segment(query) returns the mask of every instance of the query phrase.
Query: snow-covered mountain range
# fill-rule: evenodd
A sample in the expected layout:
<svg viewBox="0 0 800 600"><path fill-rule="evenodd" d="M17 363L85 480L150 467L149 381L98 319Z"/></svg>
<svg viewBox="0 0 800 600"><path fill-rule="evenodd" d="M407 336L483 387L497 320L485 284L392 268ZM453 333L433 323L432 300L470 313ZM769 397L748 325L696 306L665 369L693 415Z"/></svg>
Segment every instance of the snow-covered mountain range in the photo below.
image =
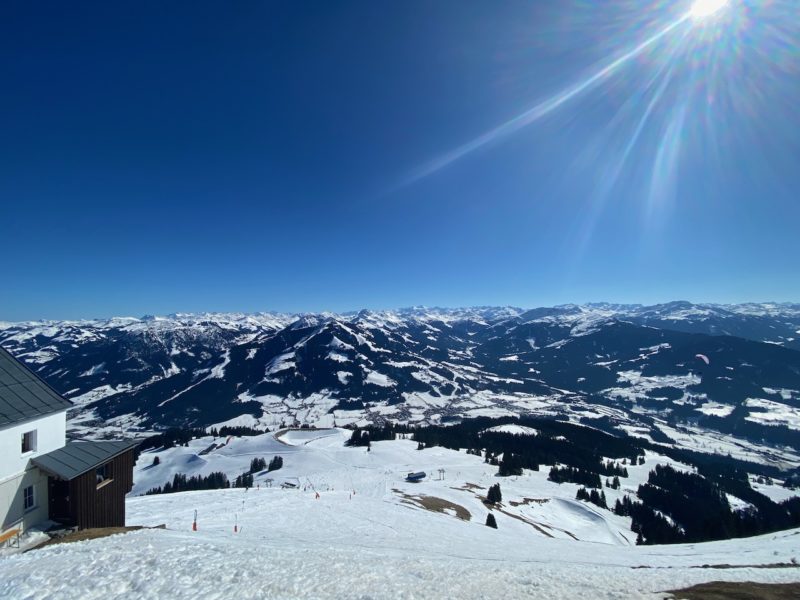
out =
<svg viewBox="0 0 800 600"><path fill-rule="evenodd" d="M294 422L323 426L382 421L439 423L462 417L528 414L549 415L612 430L724 453L742 447L792 463L800 446L800 304L709 305L675 302L653 306L600 304L527 309L504 307L449 309L414 308L390 311L337 314L177 314L164 317L116 318L103 320L0 323L0 343L76 404L70 415L73 432L111 430L228 423L271 427Z"/></svg>

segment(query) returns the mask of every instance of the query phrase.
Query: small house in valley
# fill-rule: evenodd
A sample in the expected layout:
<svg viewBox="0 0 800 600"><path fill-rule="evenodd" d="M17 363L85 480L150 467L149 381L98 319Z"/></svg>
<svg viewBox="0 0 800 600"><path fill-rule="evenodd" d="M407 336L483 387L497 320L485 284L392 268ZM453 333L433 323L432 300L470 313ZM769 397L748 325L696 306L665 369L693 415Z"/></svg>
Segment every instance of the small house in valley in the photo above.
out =
<svg viewBox="0 0 800 600"><path fill-rule="evenodd" d="M35 374L5 350L0 347L0 539L8 539L48 520L79 528L125 526L125 496L132 487L135 441L66 441L66 413L71 404Z"/></svg>

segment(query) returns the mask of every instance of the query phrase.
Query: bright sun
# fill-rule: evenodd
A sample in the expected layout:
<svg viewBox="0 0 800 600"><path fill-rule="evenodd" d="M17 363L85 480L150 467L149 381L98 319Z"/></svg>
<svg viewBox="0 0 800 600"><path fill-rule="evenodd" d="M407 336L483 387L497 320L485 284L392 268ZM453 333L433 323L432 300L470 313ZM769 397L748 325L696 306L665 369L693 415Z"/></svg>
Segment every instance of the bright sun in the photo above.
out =
<svg viewBox="0 0 800 600"><path fill-rule="evenodd" d="M690 16L693 18L698 20L706 18L716 13L724 8L728 5L729 0L696 0L690 10Z"/></svg>

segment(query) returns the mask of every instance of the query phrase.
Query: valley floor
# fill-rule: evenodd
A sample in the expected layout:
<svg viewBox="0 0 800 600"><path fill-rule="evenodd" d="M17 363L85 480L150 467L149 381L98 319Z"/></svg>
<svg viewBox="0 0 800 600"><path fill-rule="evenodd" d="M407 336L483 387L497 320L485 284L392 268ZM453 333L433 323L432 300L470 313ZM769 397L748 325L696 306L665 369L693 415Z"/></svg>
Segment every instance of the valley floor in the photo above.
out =
<svg viewBox="0 0 800 600"><path fill-rule="evenodd" d="M106 538L54 546L0 560L0 597L17 599L52 598L359 598L666 598L665 591L711 581L800 582L800 570L792 564L800 558L800 529L748 539L674 546L634 546L626 519L572 500L576 487L546 482L546 472L529 472L518 478L500 478L480 458L439 448L417 451L414 441L373 442L372 449L343 447L346 431L290 432L277 439L271 435L239 439L201 458L194 452L208 440L161 452L161 465L151 468L153 453L144 453L137 468L137 485L148 486L158 480L154 472L164 466L163 478L191 466L200 474L229 464L244 470L253 456L283 455L285 468L256 476L257 488L208 491L128 498L128 525L167 525L167 529L145 529ZM500 481L505 502L495 512L498 530L483 525L489 511L480 500L489 484ZM419 485L404 482L405 473L425 469L429 478ZM300 489L280 489L282 481L299 483ZM640 475L632 471L629 485L647 474L645 464ZM196 509L198 531L190 530ZM436 480L439 468L445 469L444 480Z"/></svg>

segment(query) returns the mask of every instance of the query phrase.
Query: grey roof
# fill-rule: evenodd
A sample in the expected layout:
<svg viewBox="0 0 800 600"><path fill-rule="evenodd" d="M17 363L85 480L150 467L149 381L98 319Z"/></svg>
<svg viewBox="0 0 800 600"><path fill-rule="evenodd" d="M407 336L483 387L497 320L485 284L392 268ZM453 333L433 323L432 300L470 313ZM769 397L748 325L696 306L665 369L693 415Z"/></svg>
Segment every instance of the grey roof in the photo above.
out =
<svg viewBox="0 0 800 600"><path fill-rule="evenodd" d="M69 480L100 466L116 456L138 445L140 440L120 440L118 441L75 441L69 442L61 448L31 459L36 466L50 474L62 479Z"/></svg>
<svg viewBox="0 0 800 600"><path fill-rule="evenodd" d="M0 427L65 410L73 405L57 393L52 388L4 349L0 348Z"/></svg>

